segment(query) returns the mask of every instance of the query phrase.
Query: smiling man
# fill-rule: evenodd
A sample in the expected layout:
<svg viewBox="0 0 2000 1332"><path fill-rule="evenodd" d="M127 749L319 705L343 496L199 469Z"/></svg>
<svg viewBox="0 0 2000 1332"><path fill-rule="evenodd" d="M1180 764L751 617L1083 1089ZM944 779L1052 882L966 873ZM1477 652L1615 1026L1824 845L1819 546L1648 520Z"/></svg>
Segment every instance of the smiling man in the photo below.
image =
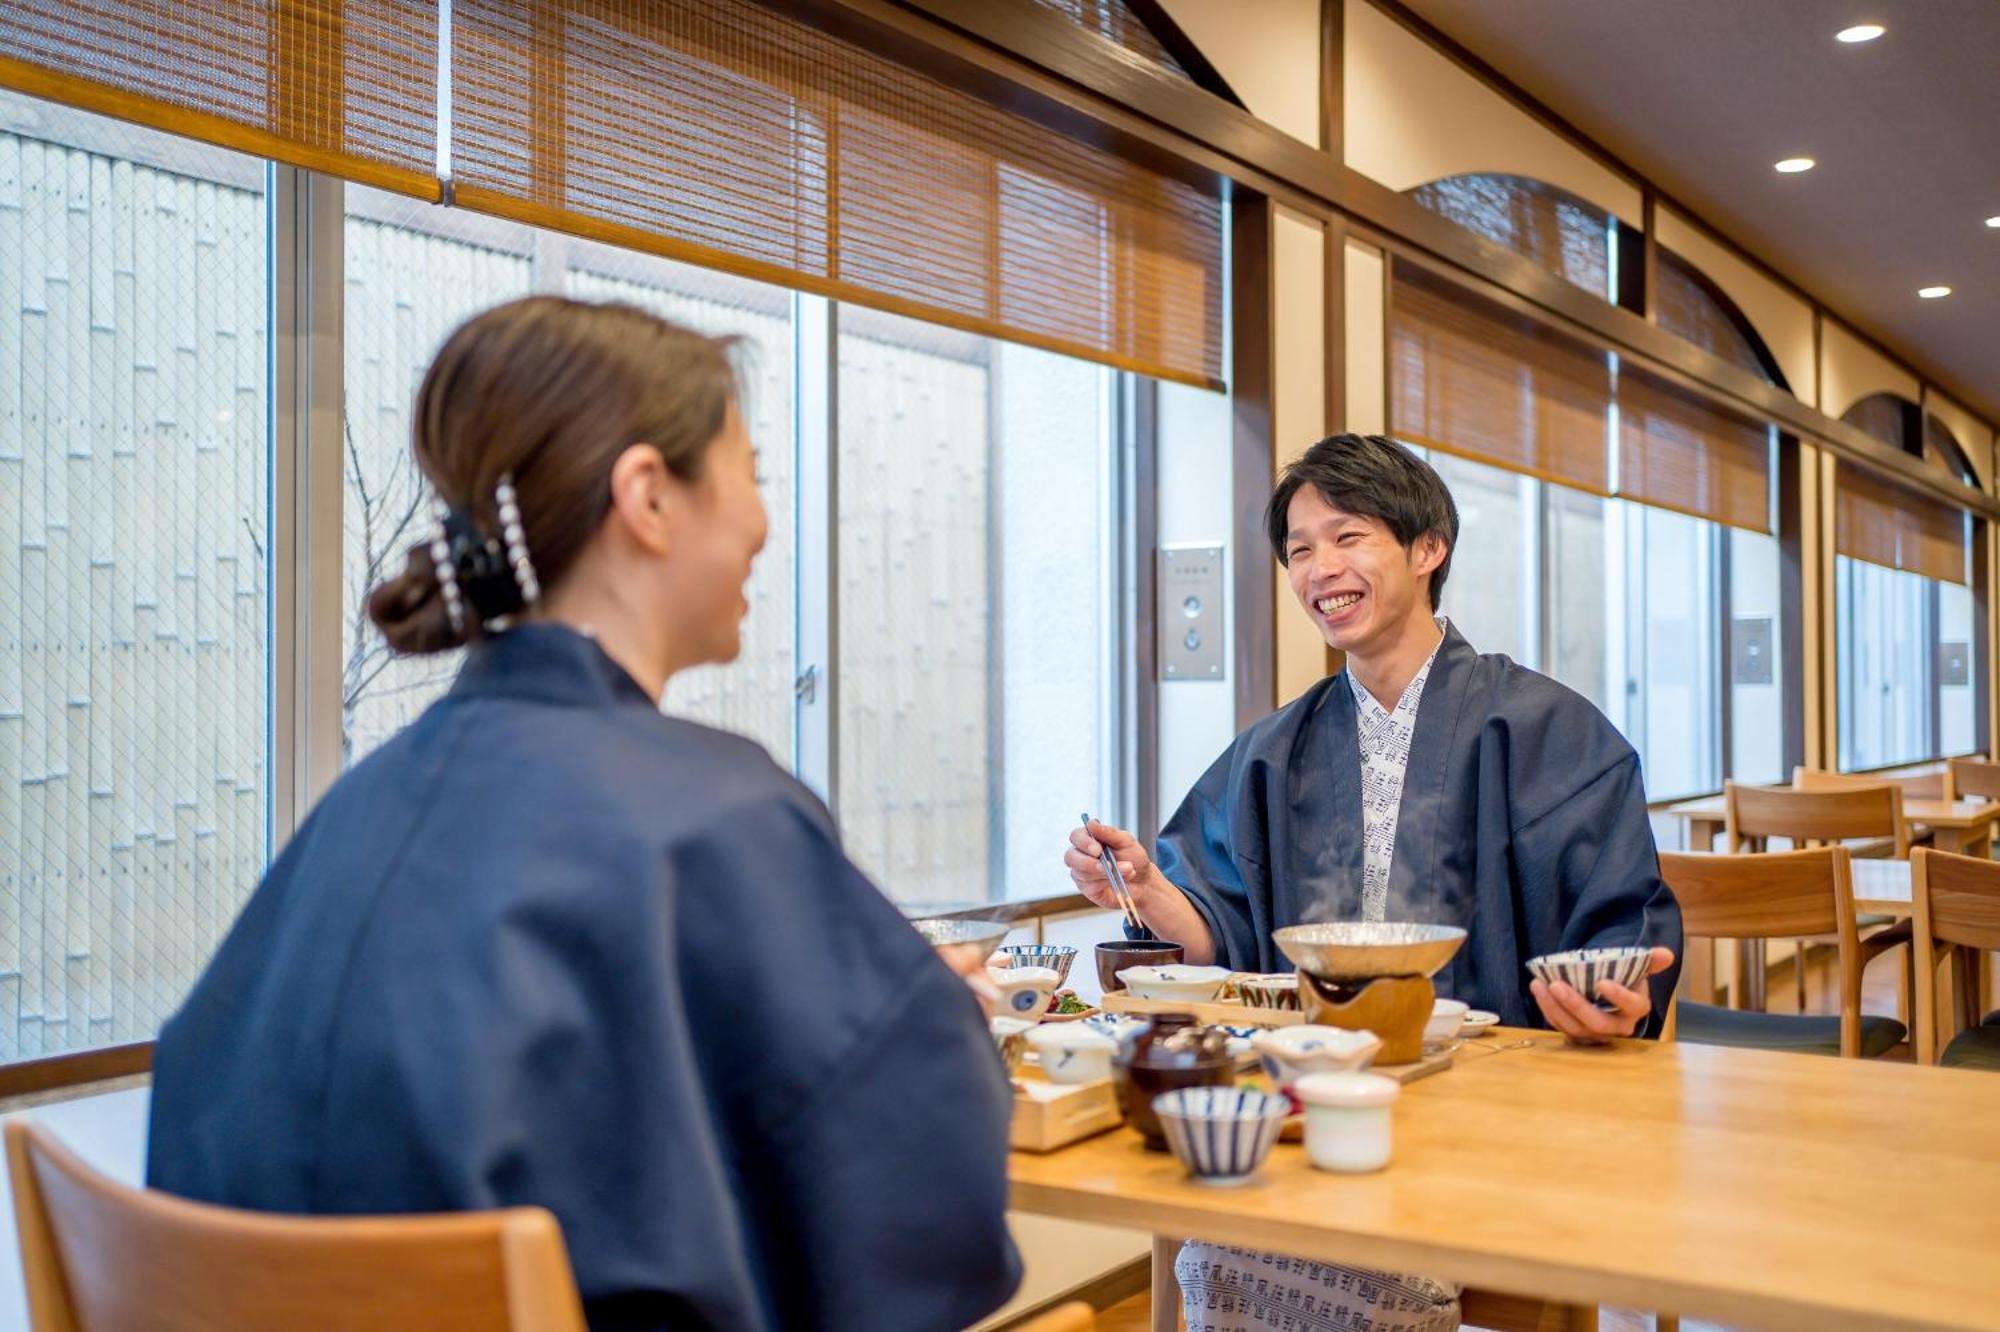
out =
<svg viewBox="0 0 2000 1332"><path fill-rule="evenodd" d="M1076 886L1100 905L1115 905L1097 858L1100 845L1113 850L1143 919L1158 936L1183 943L1189 960L1260 972L1287 969L1271 931L1297 922L1385 920L1451 924L1468 930L1467 944L1436 979L1438 993L1496 1012L1509 1025L1547 1024L1579 1038L1655 1034L1675 977L1681 934L1678 906L1660 877L1636 752L1586 699L1500 655L1481 655L1437 614L1459 532L1456 508L1435 470L1385 437L1340 435L1319 441L1282 474L1266 512L1268 535L1296 596L1330 645L1346 653L1347 668L1246 730L1201 778L1161 834L1155 859L1128 832L1099 824L1074 832L1065 858ZM1311 1307L1342 1329L1456 1328L1456 1292L1424 1278L1365 1273L1232 1248L1190 1243L1178 1261L1190 1330L1220 1332L1278 1326L1283 1315ZM1607 982L1597 997L1529 980L1528 957L1575 948L1643 944L1655 948L1649 985L1629 990Z"/></svg>

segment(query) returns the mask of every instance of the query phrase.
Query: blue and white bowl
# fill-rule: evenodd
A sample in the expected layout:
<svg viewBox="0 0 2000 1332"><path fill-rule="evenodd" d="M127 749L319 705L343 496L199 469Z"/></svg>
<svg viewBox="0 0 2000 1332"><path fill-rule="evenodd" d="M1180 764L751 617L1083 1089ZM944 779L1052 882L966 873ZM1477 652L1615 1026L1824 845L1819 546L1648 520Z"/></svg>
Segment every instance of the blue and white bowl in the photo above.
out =
<svg viewBox="0 0 2000 1332"><path fill-rule="evenodd" d="M1567 982L1586 998L1597 1002L1600 1007L1609 1007L1597 993L1598 982L1607 979L1627 988L1635 988L1646 975L1651 960L1651 948L1643 946L1584 949L1538 956L1527 960L1526 966L1535 977L1550 985L1559 980Z"/></svg>
<svg viewBox="0 0 2000 1332"><path fill-rule="evenodd" d="M1067 985L1078 950L1070 946L1043 944L1003 945L996 956L1006 958L1009 966L1019 968L1047 968L1057 972L1059 985Z"/></svg>
<svg viewBox="0 0 2000 1332"><path fill-rule="evenodd" d="M1188 1087L1164 1093L1154 1099L1153 1106L1170 1149L1197 1183L1221 1186L1242 1184L1259 1168L1268 1155L1291 1108L1287 1096L1233 1087Z"/></svg>

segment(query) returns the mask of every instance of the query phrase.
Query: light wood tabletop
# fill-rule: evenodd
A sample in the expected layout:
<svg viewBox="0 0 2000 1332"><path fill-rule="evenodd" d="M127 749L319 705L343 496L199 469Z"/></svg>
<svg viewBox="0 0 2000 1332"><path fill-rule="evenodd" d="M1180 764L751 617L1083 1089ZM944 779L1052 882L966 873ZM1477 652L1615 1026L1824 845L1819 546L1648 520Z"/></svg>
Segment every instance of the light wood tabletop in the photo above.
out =
<svg viewBox="0 0 2000 1332"><path fill-rule="evenodd" d="M1622 1042L1594 1050L1567 1046L1547 1034L1503 1030L1461 1048L1454 1069L1405 1088L1394 1110L1392 1165L1371 1176L1334 1175L1311 1169L1300 1146L1282 1143L1248 1185L1220 1190L1190 1183L1173 1157L1144 1151L1136 1134L1122 1128L1047 1155L1014 1154L1010 1166L1014 1207L1026 1211L1245 1246L1582 1304L1614 1304L1767 1328L1992 1328L2000 1322L2000 1079L1988 1072L1668 1043Z"/></svg>
<svg viewBox="0 0 2000 1332"><path fill-rule="evenodd" d="M1937 849L1963 854L1989 844L1995 821L2000 819L2000 803L1979 798L1949 801L1905 796L1904 814L1909 823L1926 825L1934 832ZM1674 804L1658 812L1686 822L1688 849L1703 851L1714 849L1715 839L1725 830L1726 816L1724 798L1719 795Z"/></svg>

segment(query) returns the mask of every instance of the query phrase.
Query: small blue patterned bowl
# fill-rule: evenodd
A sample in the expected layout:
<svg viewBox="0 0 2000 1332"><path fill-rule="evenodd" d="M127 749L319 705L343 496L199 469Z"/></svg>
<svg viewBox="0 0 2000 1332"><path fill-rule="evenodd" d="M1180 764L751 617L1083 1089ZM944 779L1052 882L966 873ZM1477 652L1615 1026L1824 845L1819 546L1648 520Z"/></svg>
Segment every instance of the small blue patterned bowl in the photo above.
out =
<svg viewBox="0 0 2000 1332"><path fill-rule="evenodd" d="M1172 1154L1185 1166L1194 1182L1225 1187L1243 1183L1264 1163L1291 1109L1287 1096L1231 1087L1190 1087L1164 1093L1154 1099L1153 1106Z"/></svg>
<svg viewBox="0 0 2000 1332"><path fill-rule="evenodd" d="M1550 986L1558 980L1565 981L1600 1008L1609 1010L1613 1007L1597 994L1598 983L1607 979L1627 988L1634 988L1647 976L1652 950L1646 946L1592 948L1539 956L1527 960L1526 965L1533 975Z"/></svg>
<svg viewBox="0 0 2000 1332"><path fill-rule="evenodd" d="M1008 959L1008 965L1015 967L1036 967L1052 969L1058 973L1058 985L1066 985L1077 954L1077 948L1061 945L1031 944L1027 945L1008 945L998 949L998 955Z"/></svg>

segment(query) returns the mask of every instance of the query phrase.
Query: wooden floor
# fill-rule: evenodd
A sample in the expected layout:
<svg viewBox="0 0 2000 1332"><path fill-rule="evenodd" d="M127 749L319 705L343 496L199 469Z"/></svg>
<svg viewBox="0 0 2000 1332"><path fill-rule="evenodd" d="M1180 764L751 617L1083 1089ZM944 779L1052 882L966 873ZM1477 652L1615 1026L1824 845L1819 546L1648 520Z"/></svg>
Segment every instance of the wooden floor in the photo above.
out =
<svg viewBox="0 0 2000 1332"><path fill-rule="evenodd" d="M1884 1015L1898 1015L1898 993L1905 952L1899 949L1870 965L1864 973L1862 1011ZM1812 949L1806 971L1807 1012L1837 1012L1837 973L1829 948ZM1151 1300L1143 1293L1100 1313L1097 1332L1150 1332ZM1795 980L1789 960L1772 969L1767 984L1769 1011L1787 1013L1798 1011ZM1651 1314L1605 1307L1600 1312L1600 1332L1652 1332L1654 1322ZM1717 1325L1687 1318L1680 1323L1684 1332L1724 1332ZM1883 1058L1910 1060L1910 1047L1905 1042Z"/></svg>

